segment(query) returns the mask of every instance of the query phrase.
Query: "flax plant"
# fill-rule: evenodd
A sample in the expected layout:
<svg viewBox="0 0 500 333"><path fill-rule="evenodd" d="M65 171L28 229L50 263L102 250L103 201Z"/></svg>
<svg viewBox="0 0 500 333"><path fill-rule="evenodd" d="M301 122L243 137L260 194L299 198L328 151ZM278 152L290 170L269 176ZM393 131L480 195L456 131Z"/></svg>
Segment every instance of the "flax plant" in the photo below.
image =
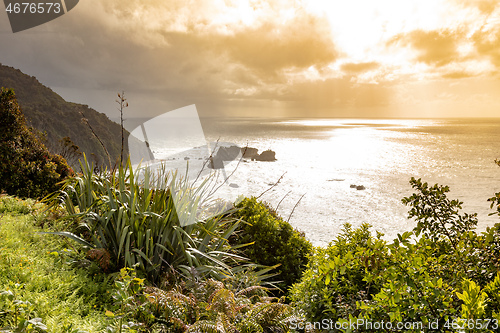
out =
<svg viewBox="0 0 500 333"><path fill-rule="evenodd" d="M241 221L229 218L227 214L211 214L210 218L200 219L208 204L214 202L208 195L206 181L193 186L186 177L182 177L163 168L154 171L146 167L132 167L130 160L116 170L95 173L93 167L85 157L81 163L82 173L65 181L60 190L44 198L50 207L62 206L68 213L69 218L76 219L85 230L82 237L70 232L57 232L51 233L68 237L95 251L101 251L102 257L109 258L111 265L118 269L124 267L136 267L145 272L152 282L157 281L170 269L178 270L187 275L208 275L220 279L232 276L233 272L241 270L243 258L234 254L227 240L236 229Z"/></svg>

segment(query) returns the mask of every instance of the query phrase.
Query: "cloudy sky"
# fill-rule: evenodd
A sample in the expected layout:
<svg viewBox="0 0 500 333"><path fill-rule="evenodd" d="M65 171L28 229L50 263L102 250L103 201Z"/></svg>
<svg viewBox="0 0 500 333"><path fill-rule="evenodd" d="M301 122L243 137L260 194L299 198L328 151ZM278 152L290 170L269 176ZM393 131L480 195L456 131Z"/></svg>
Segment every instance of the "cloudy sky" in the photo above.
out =
<svg viewBox="0 0 500 333"><path fill-rule="evenodd" d="M0 62L34 76L68 100L87 104L115 118L115 93L124 89L130 105L127 115L149 117L186 105L195 104L200 115L327 117L500 117L500 4L495 0L280 0L202 1L140 0L82 0L68 15L27 31L12 34L5 11L0 14Z"/></svg>

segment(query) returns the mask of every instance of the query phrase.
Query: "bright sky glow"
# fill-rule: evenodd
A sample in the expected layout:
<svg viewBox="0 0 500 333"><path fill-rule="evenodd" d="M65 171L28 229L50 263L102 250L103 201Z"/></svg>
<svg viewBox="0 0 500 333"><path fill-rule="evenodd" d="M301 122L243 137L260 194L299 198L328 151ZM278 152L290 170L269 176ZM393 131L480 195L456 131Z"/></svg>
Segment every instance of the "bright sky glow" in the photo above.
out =
<svg viewBox="0 0 500 333"><path fill-rule="evenodd" d="M161 104L173 108L196 103L201 114L229 114L245 116L385 117L427 117L500 116L500 6L496 0L363 0L341 1L309 0L194 0L182 2L170 0L86 0L64 18L23 34L0 34L0 43L10 46L0 50L0 59L5 64L17 67L64 91L71 99L71 90L80 91L84 87L100 91L125 89L142 95L145 106L136 112L150 113Z"/></svg>

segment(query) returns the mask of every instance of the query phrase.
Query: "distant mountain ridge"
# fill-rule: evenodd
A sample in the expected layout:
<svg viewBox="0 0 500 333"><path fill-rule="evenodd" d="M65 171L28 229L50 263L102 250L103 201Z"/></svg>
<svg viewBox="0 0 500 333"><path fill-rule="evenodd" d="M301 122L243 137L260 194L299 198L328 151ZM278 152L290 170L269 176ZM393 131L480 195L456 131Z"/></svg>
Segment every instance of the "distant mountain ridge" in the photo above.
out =
<svg viewBox="0 0 500 333"><path fill-rule="evenodd" d="M121 128L119 124L110 120L106 115L84 105L68 102L49 88L40 83L35 77L25 74L18 69L0 64L0 87L14 89L18 101L29 125L46 134L48 148L58 154L59 140L65 137L69 137L91 161L95 161L100 165L108 165L108 158L100 143L94 136L88 126L82 122L81 111L98 136L102 140L110 155L112 163L119 161L121 146ZM126 132L124 157L129 154L126 145L129 132Z"/></svg>

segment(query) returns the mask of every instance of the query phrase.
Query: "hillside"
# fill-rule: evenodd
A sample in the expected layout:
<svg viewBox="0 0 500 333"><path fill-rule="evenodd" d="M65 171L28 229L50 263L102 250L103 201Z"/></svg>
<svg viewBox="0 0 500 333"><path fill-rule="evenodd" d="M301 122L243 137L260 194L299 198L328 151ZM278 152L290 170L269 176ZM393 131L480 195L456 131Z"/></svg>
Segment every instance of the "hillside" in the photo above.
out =
<svg viewBox="0 0 500 333"><path fill-rule="evenodd" d="M94 137L90 129L82 121L81 111L89 123L105 145L111 156L112 163L119 160L121 145L121 130L120 125L110 120L106 115L84 105L68 102L49 88L40 83L36 78L25 74L14 68L0 64L0 87L10 88L14 89L16 96L29 125L42 132L46 132L46 146L55 153L59 153L60 147L59 140L68 136L88 157L100 164L107 164L108 159L98 140Z"/></svg>

